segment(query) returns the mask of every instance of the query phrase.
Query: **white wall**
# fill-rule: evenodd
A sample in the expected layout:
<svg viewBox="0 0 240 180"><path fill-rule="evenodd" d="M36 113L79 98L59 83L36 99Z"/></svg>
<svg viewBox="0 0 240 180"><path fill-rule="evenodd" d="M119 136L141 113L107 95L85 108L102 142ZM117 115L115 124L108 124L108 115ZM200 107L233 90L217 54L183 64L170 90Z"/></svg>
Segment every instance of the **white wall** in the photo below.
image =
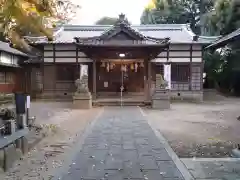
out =
<svg viewBox="0 0 240 180"><path fill-rule="evenodd" d="M180 45L171 44L169 48L169 58L170 62L190 62L190 54L191 44L178 44ZM55 53L56 58L55 61L58 62L64 63L71 62L76 62L76 45L72 44L57 44L56 43L55 48L57 50ZM193 48L192 55L192 62L202 62L202 49L201 45L195 44L197 45L192 45L192 50ZM46 45L45 47L44 45L44 50L48 50L44 52L44 62L53 62L53 45ZM87 55L80 51L78 51L78 62L92 62L92 60L86 56ZM165 51L158 55L158 58L152 60L152 62L166 62L167 60L167 52Z"/></svg>
<svg viewBox="0 0 240 180"><path fill-rule="evenodd" d="M190 58L191 54L190 52L191 48L191 44L178 44L180 45L171 44L169 48L169 61L172 62L190 62ZM192 45L192 62L202 62L202 46L198 44L194 45ZM167 62L167 52L165 51L163 52L161 52L156 59L153 59L152 62Z"/></svg>
<svg viewBox="0 0 240 180"><path fill-rule="evenodd" d="M0 54L0 63L8 64L13 65L18 65L18 63L19 57L14 55L12 55L6 52L1 51Z"/></svg>
<svg viewBox="0 0 240 180"><path fill-rule="evenodd" d="M71 63L76 62L77 58L76 57L76 45L72 44L59 44L55 45L55 62L62 63ZM44 50L48 50L46 51L44 51L44 62L54 62L53 55L54 55L53 50L53 45L46 45L45 47L44 45ZM78 62L92 62L92 60L86 56L83 52L79 51L78 52Z"/></svg>

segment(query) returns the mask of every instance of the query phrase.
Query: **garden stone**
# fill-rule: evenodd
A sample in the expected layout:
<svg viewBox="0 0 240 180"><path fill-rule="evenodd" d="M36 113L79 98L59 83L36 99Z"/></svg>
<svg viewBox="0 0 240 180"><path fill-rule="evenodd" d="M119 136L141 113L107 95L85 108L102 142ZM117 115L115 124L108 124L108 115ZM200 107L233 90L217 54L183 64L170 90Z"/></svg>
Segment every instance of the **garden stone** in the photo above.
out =
<svg viewBox="0 0 240 180"><path fill-rule="evenodd" d="M0 149L0 168L4 169L4 149Z"/></svg>
<svg viewBox="0 0 240 180"><path fill-rule="evenodd" d="M16 144L16 148L20 149L21 151L22 149L22 142L21 137L19 140L18 138L15 142Z"/></svg>
<svg viewBox="0 0 240 180"><path fill-rule="evenodd" d="M22 137L21 139L21 143L22 153L25 154L28 152L28 141L26 137Z"/></svg>
<svg viewBox="0 0 240 180"><path fill-rule="evenodd" d="M4 160L5 158L4 163L4 170L6 171L12 167L12 165L16 159L16 150L14 145L12 144L8 145L8 146L4 148L4 156L5 156Z"/></svg>

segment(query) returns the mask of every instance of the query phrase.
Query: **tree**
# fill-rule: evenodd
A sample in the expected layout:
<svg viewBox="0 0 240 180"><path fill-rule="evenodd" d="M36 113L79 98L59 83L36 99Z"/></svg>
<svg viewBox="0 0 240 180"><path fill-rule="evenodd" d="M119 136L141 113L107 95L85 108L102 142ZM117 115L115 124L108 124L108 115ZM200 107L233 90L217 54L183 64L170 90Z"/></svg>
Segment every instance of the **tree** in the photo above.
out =
<svg viewBox="0 0 240 180"><path fill-rule="evenodd" d="M53 33L52 29L53 29L55 23L56 23L60 20L66 20L70 12L74 13L73 11L75 6L70 1L66 0L61 1L59 0L0 0L1 7L0 8L0 31L3 37L8 38L15 47L21 48L28 49L28 46L23 37L26 35L30 35L32 34L40 36L47 36L51 41Z"/></svg>
<svg viewBox="0 0 240 180"><path fill-rule="evenodd" d="M168 23L175 24L190 23L190 26L195 33L200 34L201 25L201 21L203 17L203 15L211 10L212 10L214 0L156 0L152 2L151 1L151 5L153 2L154 5L147 6L144 11L141 18L141 23L144 24L166 24Z"/></svg>
<svg viewBox="0 0 240 180"><path fill-rule="evenodd" d="M206 33L210 35L225 35L230 33L240 27L240 10L239 12L240 6L240 2L236 0L219 0L215 2L214 10L207 14L205 21L205 25Z"/></svg>
<svg viewBox="0 0 240 180"><path fill-rule="evenodd" d="M97 20L95 24L98 25L111 25L115 24L118 19L114 17L104 17L100 18L98 21Z"/></svg>
<svg viewBox="0 0 240 180"><path fill-rule="evenodd" d="M236 42L226 46L226 47L221 49L221 54L217 61L213 58L211 58L212 53L208 54L208 58L205 59L206 62L205 65L211 64L211 66L205 66L205 69L208 73L214 80L218 82L220 88L225 89L236 94L240 94L240 64L239 60L240 54L240 42ZM219 0L215 2L214 10L207 14L205 21L205 30L208 35L226 35L239 28L240 28L240 11L239 13L240 6L240 2L236 0ZM214 73L214 69L219 66L221 66L221 70L217 76L212 76ZM217 52L213 53L216 54Z"/></svg>

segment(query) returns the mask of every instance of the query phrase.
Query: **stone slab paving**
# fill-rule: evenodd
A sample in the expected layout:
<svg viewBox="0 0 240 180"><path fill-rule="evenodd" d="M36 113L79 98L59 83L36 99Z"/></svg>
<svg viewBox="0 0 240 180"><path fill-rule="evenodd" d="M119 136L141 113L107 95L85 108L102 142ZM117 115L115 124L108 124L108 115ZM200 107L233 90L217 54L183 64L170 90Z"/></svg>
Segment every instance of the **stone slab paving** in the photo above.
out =
<svg viewBox="0 0 240 180"><path fill-rule="evenodd" d="M240 180L240 161L239 159L229 158L222 158L216 159L218 158L213 159L207 158L198 158L194 159L185 158L181 159L186 166L194 177L197 180L207 179L208 180Z"/></svg>
<svg viewBox="0 0 240 180"><path fill-rule="evenodd" d="M86 137L82 145L69 168L64 170L65 172L61 174L59 179L68 180L123 180L127 179L140 180L185 180L165 148L146 121L140 111L138 107L106 107L103 113L94 124L90 133Z"/></svg>

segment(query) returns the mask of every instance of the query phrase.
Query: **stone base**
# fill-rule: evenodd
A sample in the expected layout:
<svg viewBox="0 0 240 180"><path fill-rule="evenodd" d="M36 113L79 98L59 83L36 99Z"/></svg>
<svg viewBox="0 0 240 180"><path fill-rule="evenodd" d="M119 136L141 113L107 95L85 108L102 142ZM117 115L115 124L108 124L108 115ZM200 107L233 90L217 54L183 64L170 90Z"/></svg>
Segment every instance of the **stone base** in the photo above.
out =
<svg viewBox="0 0 240 180"><path fill-rule="evenodd" d="M20 159L20 157L28 152L28 141L26 137L23 137L18 139L13 143L12 143L5 147L1 149L0 150L0 170L6 171L10 169L16 160Z"/></svg>
<svg viewBox="0 0 240 180"><path fill-rule="evenodd" d="M74 96L73 99L73 108L76 109L91 109L92 107L92 99L90 95L86 96Z"/></svg>
<svg viewBox="0 0 240 180"><path fill-rule="evenodd" d="M152 108L155 109L170 109L170 94L169 90L156 90L152 97Z"/></svg>
<svg viewBox="0 0 240 180"><path fill-rule="evenodd" d="M153 99L152 102L152 108L155 109L170 109L170 100L163 100L157 99Z"/></svg>

